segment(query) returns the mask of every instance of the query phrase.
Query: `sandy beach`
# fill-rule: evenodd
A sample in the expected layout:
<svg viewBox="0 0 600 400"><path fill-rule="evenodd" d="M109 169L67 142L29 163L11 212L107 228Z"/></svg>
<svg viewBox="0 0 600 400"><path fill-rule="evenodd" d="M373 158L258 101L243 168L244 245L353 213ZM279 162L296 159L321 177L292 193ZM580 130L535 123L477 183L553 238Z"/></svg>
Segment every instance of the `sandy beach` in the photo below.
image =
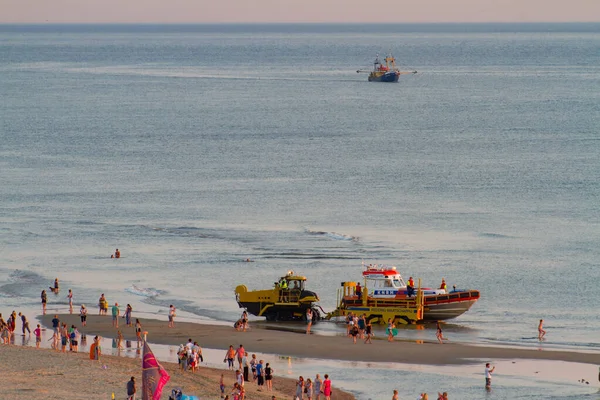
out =
<svg viewBox="0 0 600 400"><path fill-rule="evenodd" d="M3 391L2 398L48 400L72 398L106 400L114 393L116 399L124 399L126 395L125 386L132 375L138 384L138 393L141 389L141 359L103 355L99 361L91 361L86 353L63 353L48 349L37 349L32 347L9 345L0 345L0 353L2 361ZM165 387L161 399L167 400L172 388L180 387L186 395L192 394L204 399L220 399L219 382L222 373L229 394L234 382L234 374L230 371L203 367L195 374L180 371L177 364L161 362L172 378ZM250 383L245 384L248 399L270 400L273 394L279 399L290 398L295 389L295 380L277 377L273 381L273 392L257 391L258 385ZM353 400L354 396L334 388L335 399Z"/></svg>
<svg viewBox="0 0 600 400"><path fill-rule="evenodd" d="M189 337L195 339L202 347L226 350L230 344L237 348L241 344L250 351L286 356L350 361L391 362L414 364L439 365L467 364L482 360L515 359L550 360L574 362L600 365L600 353L587 353L559 350L544 350L459 344L448 342L441 344L434 342L419 343L399 340L390 343L380 336L372 344L352 343L351 339L340 336L307 335L303 333L265 329L251 329L246 332L236 331L233 327L181 322L176 322L175 328L168 328L168 322L148 319L140 319L143 330L148 332L148 342L153 343L171 345L186 343ZM60 321L76 325L81 332L106 337L116 337L116 329L111 326L111 316L88 315L88 327L82 328L78 315L72 315L59 315ZM125 339L135 340L134 328L124 326L124 320L120 318L119 323ZM45 326L51 326L52 315L47 315L40 318Z"/></svg>

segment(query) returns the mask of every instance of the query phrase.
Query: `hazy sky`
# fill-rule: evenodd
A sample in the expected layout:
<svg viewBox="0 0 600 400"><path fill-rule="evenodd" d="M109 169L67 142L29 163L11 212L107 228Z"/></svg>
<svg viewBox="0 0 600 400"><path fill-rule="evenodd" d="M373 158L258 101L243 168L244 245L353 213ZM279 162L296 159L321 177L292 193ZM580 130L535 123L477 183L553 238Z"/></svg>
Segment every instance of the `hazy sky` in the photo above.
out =
<svg viewBox="0 0 600 400"><path fill-rule="evenodd" d="M600 0L0 0L0 23L35 23L39 22L60 23L93 23L97 22L118 23L126 22L149 23L289 22L543 22L600 21Z"/></svg>

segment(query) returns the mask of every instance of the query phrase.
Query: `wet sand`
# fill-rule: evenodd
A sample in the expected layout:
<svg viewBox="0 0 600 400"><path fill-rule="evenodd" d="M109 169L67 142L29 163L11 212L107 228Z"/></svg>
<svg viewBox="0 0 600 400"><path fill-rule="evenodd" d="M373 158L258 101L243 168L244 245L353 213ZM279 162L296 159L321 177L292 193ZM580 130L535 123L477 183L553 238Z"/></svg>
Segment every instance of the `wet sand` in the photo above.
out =
<svg viewBox="0 0 600 400"><path fill-rule="evenodd" d="M126 384L133 375L137 383L138 399L141 399L141 360L132 358L102 355L99 361L91 361L86 353L62 353L55 350L13 345L0 345L0 355L2 362L2 398L47 400L64 399L88 399L107 400L114 393L116 399L124 399L126 395ZM171 377L162 392L161 400L167 400L173 388L181 388L185 394L197 396L202 399L220 399L219 381L222 373L227 390L226 394L230 393L235 379L232 371L202 367L194 374L180 371L177 364L161 362L162 366L167 370ZM259 391L257 385L247 382L245 386L248 399L270 400L273 394L279 399L290 398L295 391L295 380L276 376L273 381L273 392ZM336 399L355 400L353 395L334 389Z"/></svg>
<svg viewBox="0 0 600 400"><path fill-rule="evenodd" d="M202 347L225 350L231 345L237 348L241 343L250 352L258 352L283 356L351 361L384 362L435 365L453 365L467 364L483 360L512 359L554 360L600 365L600 353L587 353L568 351L467 345L448 342L441 344L434 342L419 343L399 340L390 343L383 337L379 336L373 340L373 344L364 344L361 340L354 344L351 339L341 336L308 335L297 332L261 329L251 329L246 332L238 332L233 327L182 322L176 322L175 328L168 328L168 322L141 318L142 330L148 332L148 342L153 343L171 345L186 343L189 337L198 342ZM59 315L59 319L69 325L75 324L81 332L108 337L116 337L116 329L112 327L111 316L88 315L88 327L82 327L78 315ZM124 319L119 318L119 323L125 339L136 341L134 328L124 326ZM52 314L40 317L44 325L51 326Z"/></svg>

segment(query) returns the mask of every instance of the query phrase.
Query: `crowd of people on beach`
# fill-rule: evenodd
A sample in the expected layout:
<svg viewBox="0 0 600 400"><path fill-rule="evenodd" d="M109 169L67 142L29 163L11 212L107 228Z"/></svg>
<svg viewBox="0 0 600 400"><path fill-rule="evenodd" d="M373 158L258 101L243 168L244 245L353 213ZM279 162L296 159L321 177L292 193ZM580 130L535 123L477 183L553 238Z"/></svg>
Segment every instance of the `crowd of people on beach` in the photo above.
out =
<svg viewBox="0 0 600 400"><path fill-rule="evenodd" d="M246 399L246 390L245 385L249 383L257 386L257 391L273 391L273 384L275 371L270 363L258 358L256 354L250 355L241 343L236 349L232 344L225 352L223 362L233 374L234 384L228 388L225 383L225 373L221 374L219 389L222 399L242 400ZM326 373L323 380L318 373L313 381L309 378L305 380L303 376L299 376L293 396L294 400L330 400L332 391L330 378ZM200 363L204 362L201 346L190 337L187 343L179 346L177 353L179 367L183 372L197 373Z"/></svg>

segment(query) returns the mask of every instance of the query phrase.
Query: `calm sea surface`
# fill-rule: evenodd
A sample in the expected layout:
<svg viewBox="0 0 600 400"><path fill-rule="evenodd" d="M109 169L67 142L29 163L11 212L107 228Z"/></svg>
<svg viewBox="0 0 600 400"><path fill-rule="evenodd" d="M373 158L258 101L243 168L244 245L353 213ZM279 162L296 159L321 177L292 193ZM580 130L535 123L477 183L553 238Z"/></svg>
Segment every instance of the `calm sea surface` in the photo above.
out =
<svg viewBox="0 0 600 400"><path fill-rule="evenodd" d="M453 341L537 347L537 322L543 317L549 334L541 349L568 348L584 351L600 351L600 296L600 24L562 25L438 25L0 26L0 313L26 309L32 317L39 311L39 293L56 277L75 292L75 303L94 307L101 292L112 302L130 303L145 316L162 315L172 303L189 319L232 323L240 314L232 290L242 282L252 289L267 287L289 269L306 276L325 310L333 310L340 281L360 279L362 261L396 265L404 276L420 277L426 286L437 286L443 276L452 287L480 289L483 298L467 313L445 325L445 334ZM596 387L530 378L502 379L500 370L492 393L484 394L482 372L376 369L319 362L319 368L338 368L339 384L355 392L361 399L390 397L391 390L398 387L402 398L416 397L420 391L448 390L454 399L599 398ZM420 73L401 77L398 84L369 83L356 69L369 68L376 54L393 53L403 69ZM432 340L436 330L409 328L400 331L402 338ZM50 298L50 309L66 310L66 290ZM343 330L331 322L316 326L322 334L335 334ZM365 370L379 371L365 382L355 380ZM108 259L117 246L124 258Z"/></svg>

